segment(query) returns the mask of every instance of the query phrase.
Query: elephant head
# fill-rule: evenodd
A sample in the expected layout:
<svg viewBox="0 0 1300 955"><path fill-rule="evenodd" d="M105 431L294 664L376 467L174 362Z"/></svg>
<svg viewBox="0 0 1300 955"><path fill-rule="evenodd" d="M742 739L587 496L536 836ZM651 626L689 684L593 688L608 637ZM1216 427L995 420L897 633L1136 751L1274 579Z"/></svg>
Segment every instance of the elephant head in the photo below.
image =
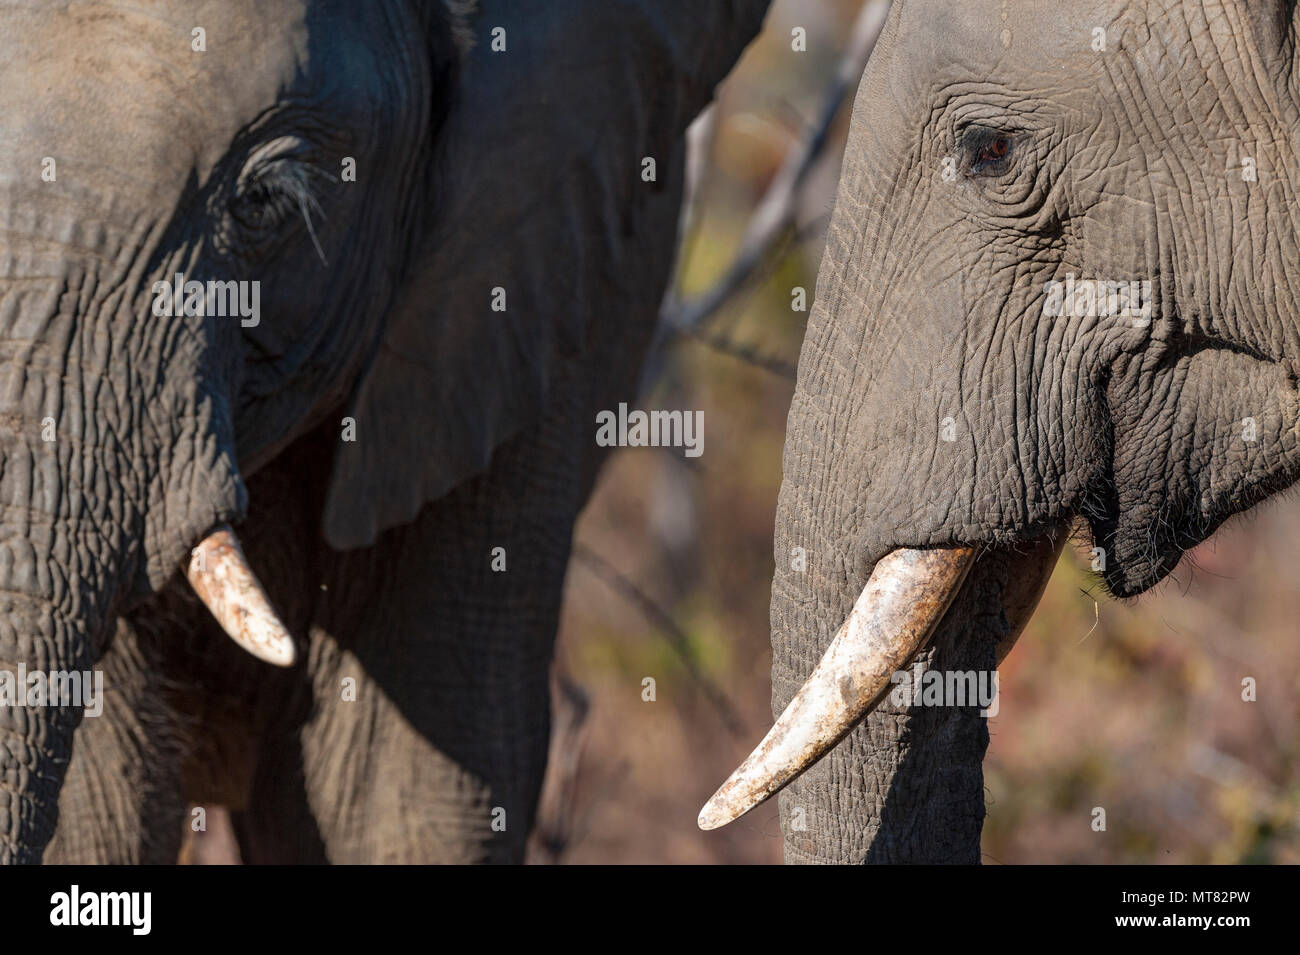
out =
<svg viewBox="0 0 1300 955"><path fill-rule="evenodd" d="M1293 2L1244 0L1045 3L1029 0L897 0L860 87L789 419L777 520L771 618L775 728L700 815L703 827L720 825L780 789L788 861L978 862L984 810L981 763L989 739L979 702L948 699L933 707L891 694L891 679L910 662L947 675L992 672L1027 620L1071 526L1087 527L1106 588L1123 598L1149 589L1223 522L1292 484L1300 474L1300 287L1290 269L1300 237L1300 109Z"/></svg>
<svg viewBox="0 0 1300 955"><path fill-rule="evenodd" d="M363 547L484 467L497 447L540 415L556 356L599 351L601 375L634 380L671 264L680 194L684 130L759 26L766 4L568 0L540 5L493 0L225 0L197 3L163 0L142 6L91 2L6 5L0 12L0 652L0 670L76 672L95 665L119 615L177 581L183 564L194 588L231 636L273 663L291 664L295 647L248 567L232 531L248 508L245 480L303 434L328 425L339 439L320 521L322 542L339 549ZM80 705L0 706L0 862L38 861L51 837Z"/></svg>

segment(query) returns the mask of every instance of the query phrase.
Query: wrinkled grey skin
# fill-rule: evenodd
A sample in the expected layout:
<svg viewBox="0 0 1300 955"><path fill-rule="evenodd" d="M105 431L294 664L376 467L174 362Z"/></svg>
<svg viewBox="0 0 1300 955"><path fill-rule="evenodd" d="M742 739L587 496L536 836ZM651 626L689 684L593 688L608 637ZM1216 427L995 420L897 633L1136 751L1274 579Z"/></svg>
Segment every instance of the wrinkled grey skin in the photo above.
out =
<svg viewBox="0 0 1300 955"><path fill-rule="evenodd" d="M598 466L594 412L629 399L670 267L680 200L683 131L760 25L765 0L708 3L587 0L461 3L283 1L0 4L0 666L104 670L110 695L103 716L85 720L73 709L0 709L0 861L166 862L175 859L190 799L232 804L248 861L471 861L519 859L535 808L548 736L547 673L571 529ZM280 672L241 653L200 608L176 573L193 545L219 521L236 523L250 561L300 643L301 664ZM261 322L152 316L152 284L181 270L188 278L261 281ZM309 185L321 262L293 189ZM506 548L507 573L490 571L492 548ZM491 27L506 28L507 52L491 51ZM657 182L640 178L645 156L657 158ZM340 181L345 156L356 159L356 182ZM44 156L56 159L56 181L40 179ZM193 28L206 30L206 53L191 50ZM506 289L507 311L490 310L496 286ZM341 442L345 418L354 419L356 441Z"/></svg>
<svg viewBox="0 0 1300 955"><path fill-rule="evenodd" d="M996 643L1014 627L1004 612L1004 593L1027 569L1024 543L1082 517L1107 558L1103 581L1116 596L1137 595L1165 577L1183 554L1228 518L1293 483L1300 474L1296 263L1300 119L1291 2L1082 2L899 0L862 81L789 421L777 526L772 606L774 712L780 712L820 657L880 557L894 547L989 544L922 659L941 670L990 670ZM887 702L781 797L787 860L802 862L978 862L984 809L981 764L989 734L976 708L898 708ZM1076 278L1153 282L1151 321L1045 316L1046 282ZM793 547L807 549L808 572L791 569ZM995 162L990 137L1009 140L1008 157ZM1255 159L1258 180L1244 182L1242 158ZM1105 29L1106 52L1091 49L1096 27ZM1247 417L1255 421L1256 439L1244 441Z"/></svg>

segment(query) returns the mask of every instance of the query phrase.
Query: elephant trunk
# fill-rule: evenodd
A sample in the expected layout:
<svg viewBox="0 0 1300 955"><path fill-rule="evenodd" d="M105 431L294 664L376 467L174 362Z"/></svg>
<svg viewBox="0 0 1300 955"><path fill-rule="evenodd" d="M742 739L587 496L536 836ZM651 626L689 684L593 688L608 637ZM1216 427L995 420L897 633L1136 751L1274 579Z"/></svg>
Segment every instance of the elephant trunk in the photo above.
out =
<svg viewBox="0 0 1300 955"><path fill-rule="evenodd" d="M102 704L103 682L91 670L96 654L95 644L104 616L90 584L97 574L74 565L71 574L64 574L68 556L88 549L43 521L25 512L6 521L0 548L0 863L38 863L55 829L59 791L71 757L73 733L86 711L94 714ZM58 571L51 556L59 554L63 563Z"/></svg>
<svg viewBox="0 0 1300 955"><path fill-rule="evenodd" d="M35 398L45 398L56 408L68 409L85 387L74 372L46 370L39 358L21 369L0 360L0 863L38 863L57 823L58 795L71 757L74 732L83 717L102 712L103 676L92 669L102 653L111 622L120 605L142 591L140 568L148 564L145 494L129 476L136 473L108 450L113 445L90 440L94 427L74 413L41 416L32 409ZM249 652L279 666L293 663L295 647L246 562L232 530L220 524L193 549L186 578L226 631ZM50 393L51 381L65 383L64 391ZM19 381L28 388L7 390L5 384Z"/></svg>
<svg viewBox="0 0 1300 955"><path fill-rule="evenodd" d="M57 239L9 238L0 244L0 862L39 862L57 824L58 794L70 760L76 726L102 704L103 677L94 673L116 615L126 604L168 584L188 551L209 529L239 513L237 476L228 452L202 428L215 418L206 406L184 394L171 400L164 386L172 359L159 340L185 347L177 328L140 320L123 275L106 276L103 263L63 248ZM0 223L31 205L0 206ZM193 392L196 375L179 380Z"/></svg>
<svg viewBox="0 0 1300 955"><path fill-rule="evenodd" d="M12 238L8 232L0 246L0 863L38 863L56 825L58 793L71 756L74 730L96 698L93 672L111 611L138 553L140 487L128 478L139 470L121 466L124 431L113 427L114 415L95 413L87 400L97 393L110 358L97 348L92 325L74 304L96 295L95 267L82 256L60 255L54 239ZM0 204L0 221L24 236L37 233L40 222L25 222L11 205Z"/></svg>
<svg viewBox="0 0 1300 955"><path fill-rule="evenodd" d="M29 262L28 247L5 247L0 268L10 273L0 285L0 863L38 863L57 823L58 794L71 757L74 731L86 713L95 714L102 701L103 677L94 673L118 600L129 594L140 559L144 523L139 468L129 467L128 431L117 427L117 409L101 401L102 410L91 404L108 359L93 352L72 305L78 298ZM69 270L69 287L93 290L92 272Z"/></svg>

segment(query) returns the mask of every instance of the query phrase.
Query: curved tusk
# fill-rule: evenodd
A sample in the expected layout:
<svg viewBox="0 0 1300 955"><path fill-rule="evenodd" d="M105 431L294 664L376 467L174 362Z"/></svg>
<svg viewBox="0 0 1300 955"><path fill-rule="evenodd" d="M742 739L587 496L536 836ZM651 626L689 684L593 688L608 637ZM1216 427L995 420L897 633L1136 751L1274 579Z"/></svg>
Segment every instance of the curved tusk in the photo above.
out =
<svg viewBox="0 0 1300 955"><path fill-rule="evenodd" d="M233 530L227 525L218 525L193 549L186 573L187 580L197 595L226 633L244 649L265 662L284 667L292 666L296 657L295 645L287 629L272 608L265 592L248 564Z"/></svg>
<svg viewBox="0 0 1300 955"><path fill-rule="evenodd" d="M978 550L972 547L954 547L925 550L897 549L878 561L849 617L809 678L759 745L704 806L697 821L700 828L708 831L733 821L780 790L825 754L873 709L891 686L891 679L924 646L951 603L974 562Z"/></svg>

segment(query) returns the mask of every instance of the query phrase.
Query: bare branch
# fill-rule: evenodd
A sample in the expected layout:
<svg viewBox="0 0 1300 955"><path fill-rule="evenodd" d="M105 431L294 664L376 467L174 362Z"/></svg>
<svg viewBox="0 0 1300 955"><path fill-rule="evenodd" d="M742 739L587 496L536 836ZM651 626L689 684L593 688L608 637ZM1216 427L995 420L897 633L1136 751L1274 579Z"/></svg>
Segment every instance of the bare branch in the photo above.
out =
<svg viewBox="0 0 1300 955"><path fill-rule="evenodd" d="M683 334L702 345L751 366L792 381L796 379L797 369L793 363L781 358L763 354L756 345L740 343L730 338L716 334L706 329L695 329Z"/></svg>
<svg viewBox="0 0 1300 955"><path fill-rule="evenodd" d="M688 673L717 712L728 732L741 740L746 737L746 728L726 693L702 672L691 648L688 636L670 615L634 583L600 556L580 542L573 544L573 556L624 598L637 605L642 612L663 634L682 662Z"/></svg>
<svg viewBox="0 0 1300 955"><path fill-rule="evenodd" d="M697 327L719 309L740 288L748 282L762 263L767 260L773 245L791 225L801 189L825 146L834 120L860 79L885 23L890 5L888 0L869 0L862 9L853 28L849 45L838 66L834 80L823 102L819 121L798 147L791 150L754 214L735 260L720 280L707 292L690 302L670 302L665 309L664 322L672 329L685 332Z"/></svg>

